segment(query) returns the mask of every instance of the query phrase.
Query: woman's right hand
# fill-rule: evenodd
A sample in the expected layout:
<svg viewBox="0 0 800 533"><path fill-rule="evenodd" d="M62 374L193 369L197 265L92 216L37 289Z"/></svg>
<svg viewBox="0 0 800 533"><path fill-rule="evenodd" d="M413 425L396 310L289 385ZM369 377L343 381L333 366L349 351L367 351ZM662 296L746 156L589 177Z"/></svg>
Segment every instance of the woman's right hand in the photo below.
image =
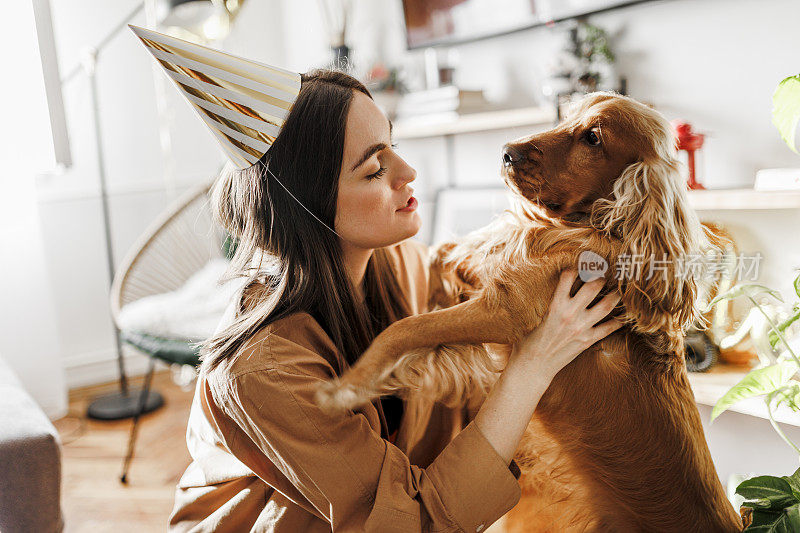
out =
<svg viewBox="0 0 800 533"><path fill-rule="evenodd" d="M509 365L516 361L532 364L540 371L544 371L552 378L579 354L623 325L619 320L612 318L596 326L616 305L620 299L619 293L615 291L606 295L590 309L586 309L605 285L602 277L584 284L572 298L569 294L570 289L577 276L577 270L569 269L562 272L546 315L541 324L515 344L510 356Z"/></svg>

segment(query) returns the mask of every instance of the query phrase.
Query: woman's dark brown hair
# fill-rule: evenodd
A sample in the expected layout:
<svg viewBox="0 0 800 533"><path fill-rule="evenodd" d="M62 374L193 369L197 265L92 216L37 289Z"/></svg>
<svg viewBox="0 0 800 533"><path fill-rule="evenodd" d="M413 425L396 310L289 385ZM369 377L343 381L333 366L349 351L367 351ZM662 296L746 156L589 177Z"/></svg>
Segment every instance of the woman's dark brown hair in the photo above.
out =
<svg viewBox="0 0 800 533"><path fill-rule="evenodd" d="M319 70L302 76L301 89L280 133L267 153L248 169L223 171L212 188L211 201L216 218L238 242L227 277L245 276L249 279L238 299L236 316L231 323L201 344L201 374L231 359L257 331L273 322L298 312L308 312L331 337L339 352L339 373L356 360L379 332L392 322L409 315L409 306L399 287L386 249L376 249L369 260L364 281L364 300L360 301L344 265L339 238L298 204L298 200L328 226L333 229L347 117L355 90L372 97L359 81L342 72ZM267 171L267 167L297 199L293 199Z"/></svg>

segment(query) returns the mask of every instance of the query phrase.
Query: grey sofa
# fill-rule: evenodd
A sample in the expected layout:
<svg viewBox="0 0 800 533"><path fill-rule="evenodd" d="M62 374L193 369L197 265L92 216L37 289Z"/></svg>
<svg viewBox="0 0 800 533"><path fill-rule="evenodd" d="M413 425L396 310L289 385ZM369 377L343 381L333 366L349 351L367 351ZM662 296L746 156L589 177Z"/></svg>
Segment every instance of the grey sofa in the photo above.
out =
<svg viewBox="0 0 800 533"><path fill-rule="evenodd" d="M0 529L3 533L60 532L65 529L60 500L61 470L61 444L56 430L46 415L22 386L17 376L0 356Z"/></svg>

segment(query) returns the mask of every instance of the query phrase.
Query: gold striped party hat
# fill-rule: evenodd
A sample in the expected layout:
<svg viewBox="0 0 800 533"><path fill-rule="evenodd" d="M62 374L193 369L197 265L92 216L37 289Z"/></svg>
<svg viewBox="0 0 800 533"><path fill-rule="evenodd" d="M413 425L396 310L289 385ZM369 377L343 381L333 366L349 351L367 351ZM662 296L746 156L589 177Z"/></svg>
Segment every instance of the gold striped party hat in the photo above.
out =
<svg viewBox="0 0 800 533"><path fill-rule="evenodd" d="M212 132L233 164L240 169L250 166L268 151L278 134L300 90L301 80L300 74L240 57L134 25L128 25L155 58Z"/></svg>

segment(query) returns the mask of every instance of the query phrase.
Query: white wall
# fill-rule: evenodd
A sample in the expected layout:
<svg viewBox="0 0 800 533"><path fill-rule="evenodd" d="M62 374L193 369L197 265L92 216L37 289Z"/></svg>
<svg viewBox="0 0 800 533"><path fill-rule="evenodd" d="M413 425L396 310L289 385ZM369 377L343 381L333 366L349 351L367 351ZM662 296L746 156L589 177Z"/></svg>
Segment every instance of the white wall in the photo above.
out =
<svg viewBox="0 0 800 533"><path fill-rule="evenodd" d="M776 476L789 475L798 468L798 456L787 444L778 437L768 420L730 411L724 413L709 425L712 407L700 405L699 409L704 426L705 433L717 472L724 484L733 474L756 475L772 475ZM800 427L782 425L784 432L795 443L800 443Z"/></svg>
<svg viewBox="0 0 800 533"><path fill-rule="evenodd" d="M61 358L57 322L44 250L34 185L35 174L54 164L54 158L50 140L50 128L32 6L29 1L5 5L4 17L15 22L0 32L0 49L4 50L3 69L8 75L0 88L0 102L4 102L3 126L0 130L0 245L0 354L18 374L23 384L49 417L58 418L67 412L67 395Z"/></svg>

